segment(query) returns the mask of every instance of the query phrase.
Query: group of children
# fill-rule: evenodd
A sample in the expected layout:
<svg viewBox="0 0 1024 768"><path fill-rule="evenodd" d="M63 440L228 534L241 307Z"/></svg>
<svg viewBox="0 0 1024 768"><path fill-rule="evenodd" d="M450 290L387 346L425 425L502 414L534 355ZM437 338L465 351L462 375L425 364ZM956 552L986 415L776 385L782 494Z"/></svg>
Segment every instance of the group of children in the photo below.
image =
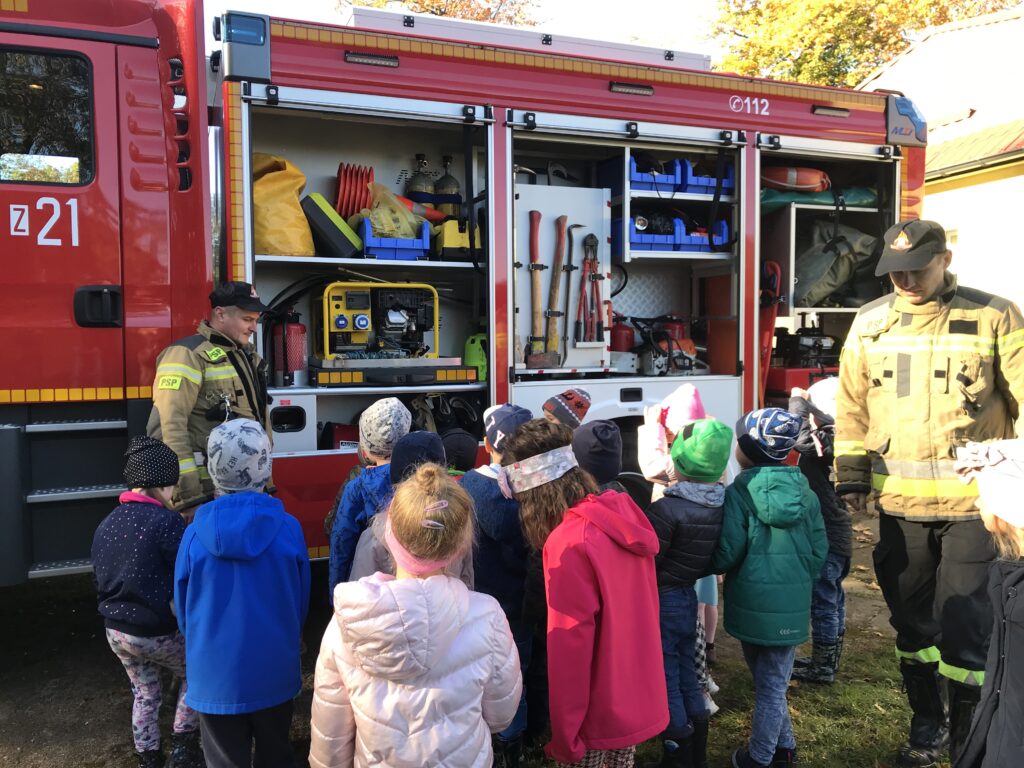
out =
<svg viewBox="0 0 1024 768"><path fill-rule="evenodd" d="M790 675L825 684L835 678L844 631L843 578L849 570L849 516L827 479L831 457L829 384L795 392L789 408L753 410L731 427L705 414L695 387L685 385L647 415L638 436L638 462L656 490L643 510L616 480L622 468L622 438L613 421L584 421L591 401L583 390L568 390L545 403L541 419L517 405L501 404L485 411L484 447L491 461L479 467L453 466L441 436L411 430L411 413L396 397L376 401L359 419L361 472L344 484L331 527L330 593L335 614L324 635L316 666L309 761L312 766L391 765L518 766L525 745L551 730L544 752L560 766L633 766L636 744L660 736L662 766L705 767L711 705L698 668L706 625L695 585L724 573L724 628L739 640L756 688L750 740L731 754L734 768L794 765L796 744L786 699ZM256 422L234 419L211 433L207 466L218 493L188 525L166 507L178 475L178 459L166 444L134 437L126 455L127 492L95 534L93 553L100 607L109 644L129 675L134 695L133 733L140 766L163 766L158 723L161 667L181 676L170 754L173 766L291 765L292 700L300 689L300 635L309 599L309 567L301 528L277 500L263 492L271 471L270 441ZM1016 505L992 503L985 520L1016 562L1024 549ZM1024 460L1009 449L975 453L966 471L985 478L983 467L1024 468ZM971 736L977 756L1005 714L996 698L982 698L992 728ZM806 641L813 628L812 656L795 660L795 647ZM1001 571L1004 582L1020 579L1019 564ZM798 467L785 461L797 449Z"/></svg>

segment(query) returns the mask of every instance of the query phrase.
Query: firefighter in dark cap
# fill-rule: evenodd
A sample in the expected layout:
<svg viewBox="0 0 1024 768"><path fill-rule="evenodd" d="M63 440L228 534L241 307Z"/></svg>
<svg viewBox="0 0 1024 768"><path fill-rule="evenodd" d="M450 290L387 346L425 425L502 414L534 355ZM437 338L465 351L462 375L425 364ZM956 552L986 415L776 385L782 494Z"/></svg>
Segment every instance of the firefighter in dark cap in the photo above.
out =
<svg viewBox="0 0 1024 768"><path fill-rule="evenodd" d="M1011 301L960 285L948 269L952 258L942 226L932 221L913 220L898 223L886 232L876 275L889 275L895 291L859 309L841 358L835 441L837 489L854 509L863 511L869 492L879 513L879 541L874 552L875 571L897 633L896 652L912 712L909 741L900 748L897 765L918 767L937 765L947 744L954 759L964 743L982 684L992 618L987 589L988 567L995 554L977 508L977 484L962 484L953 469L956 448L970 441L986 441L1020 436L1020 405L1024 397L1024 317ZM943 686L948 692L948 713L944 704Z"/></svg>
<svg viewBox="0 0 1024 768"><path fill-rule="evenodd" d="M174 507L190 520L196 506L213 498L213 485L205 466L207 442L213 428L231 418L247 418L266 425L267 407L267 365L254 351L250 340L261 315L266 309L252 285L243 281L219 284L210 295L211 309L209 320L200 321L196 334L174 342L159 355L153 388L153 407L147 427L148 434L170 446L179 458L180 475L173 499Z"/></svg>

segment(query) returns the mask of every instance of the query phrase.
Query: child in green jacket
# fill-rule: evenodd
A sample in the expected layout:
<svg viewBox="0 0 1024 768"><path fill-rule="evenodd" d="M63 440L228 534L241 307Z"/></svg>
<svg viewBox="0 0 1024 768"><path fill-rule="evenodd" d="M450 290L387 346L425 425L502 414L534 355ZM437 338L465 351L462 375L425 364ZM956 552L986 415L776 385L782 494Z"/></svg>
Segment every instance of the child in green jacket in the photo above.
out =
<svg viewBox="0 0 1024 768"><path fill-rule="evenodd" d="M766 408L749 413L737 423L736 458L743 469L725 492L723 530L712 562L716 573L725 573L725 629L740 641L755 684L755 703L752 715L752 732L748 746L736 750L731 757L733 768L762 768L793 765L796 747L786 696L797 646L807 641L812 584L820 572L828 547L818 501L798 467L783 464L797 440L801 418L779 408Z"/></svg>

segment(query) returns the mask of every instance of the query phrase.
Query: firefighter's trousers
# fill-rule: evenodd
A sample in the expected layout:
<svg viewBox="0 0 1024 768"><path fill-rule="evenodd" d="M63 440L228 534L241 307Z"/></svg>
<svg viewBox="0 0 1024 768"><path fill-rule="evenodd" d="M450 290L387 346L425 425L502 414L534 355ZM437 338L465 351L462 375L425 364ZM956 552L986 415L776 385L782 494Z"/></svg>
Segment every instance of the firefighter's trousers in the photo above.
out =
<svg viewBox="0 0 1024 768"><path fill-rule="evenodd" d="M990 536L980 520L929 522L913 522L880 512L879 542L874 551L874 562L877 579L890 612L890 622L897 633L897 657L922 662L938 662L940 673L950 679L971 685L981 685L992 624L992 611L987 592L989 564L996 556Z"/></svg>

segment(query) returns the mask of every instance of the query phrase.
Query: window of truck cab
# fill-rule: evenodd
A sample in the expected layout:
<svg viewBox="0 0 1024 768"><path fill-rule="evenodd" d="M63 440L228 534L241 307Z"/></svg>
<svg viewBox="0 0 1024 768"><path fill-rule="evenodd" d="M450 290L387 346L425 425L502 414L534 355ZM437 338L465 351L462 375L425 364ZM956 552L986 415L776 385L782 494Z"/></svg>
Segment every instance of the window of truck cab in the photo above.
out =
<svg viewBox="0 0 1024 768"><path fill-rule="evenodd" d="M74 53L0 46L0 183L24 183L69 186L81 186L91 182L95 174L95 153L93 137L93 94L91 65L85 57Z"/></svg>

